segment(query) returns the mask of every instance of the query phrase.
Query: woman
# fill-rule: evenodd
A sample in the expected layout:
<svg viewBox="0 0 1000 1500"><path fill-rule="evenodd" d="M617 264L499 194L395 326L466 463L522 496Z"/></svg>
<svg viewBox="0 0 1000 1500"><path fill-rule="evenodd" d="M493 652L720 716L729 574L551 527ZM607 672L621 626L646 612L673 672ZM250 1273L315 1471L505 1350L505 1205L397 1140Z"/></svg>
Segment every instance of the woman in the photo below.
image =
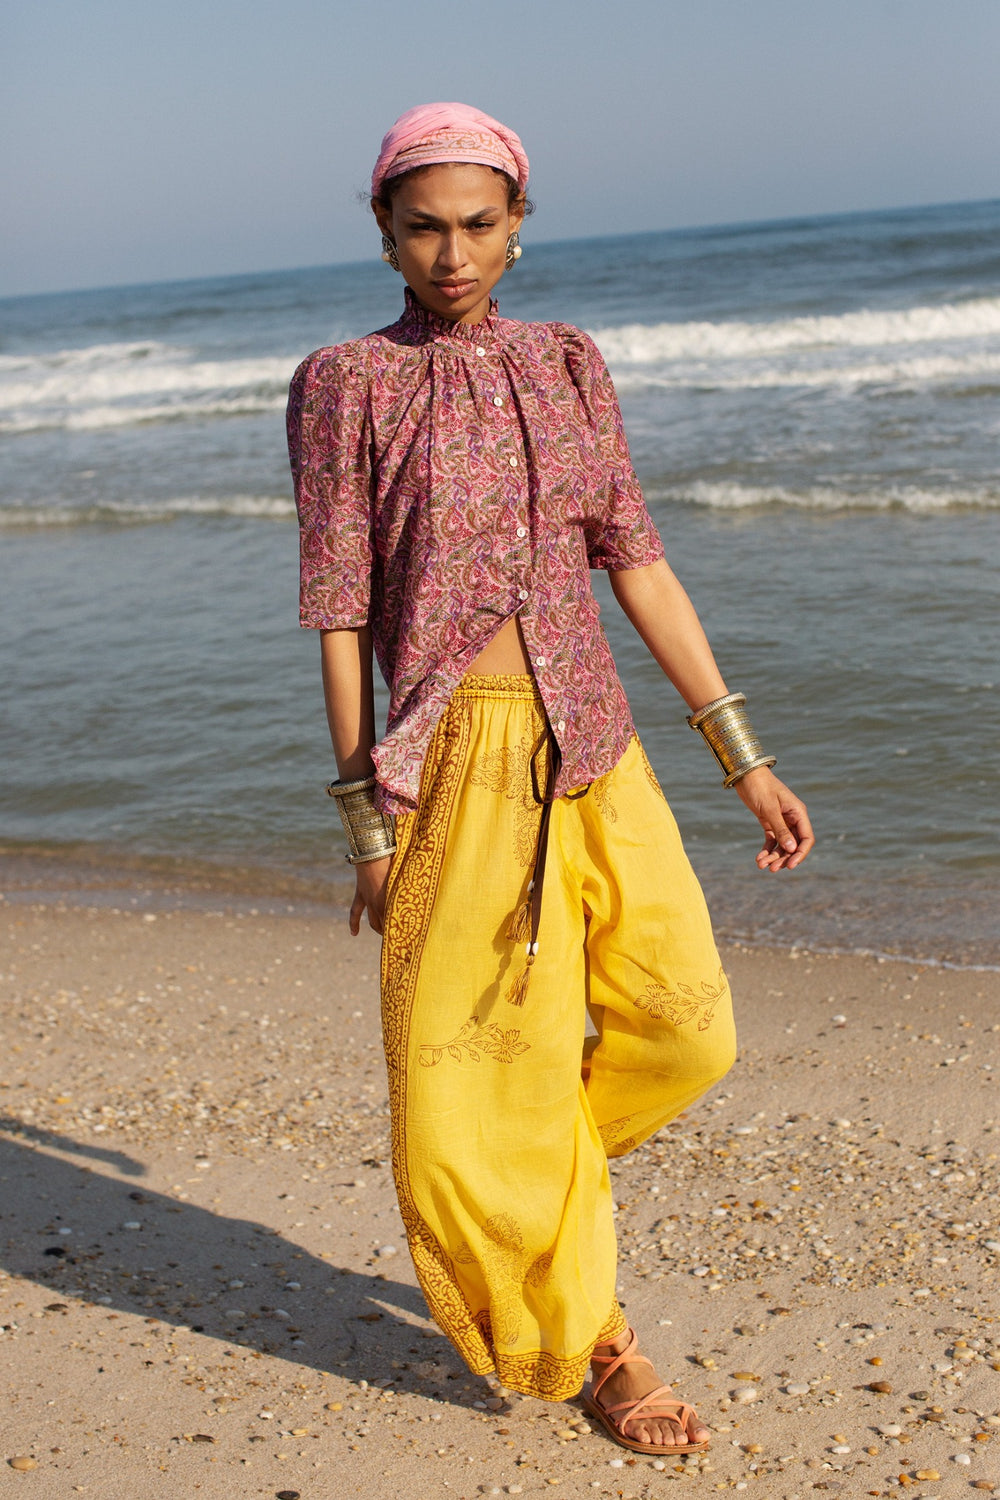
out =
<svg viewBox="0 0 1000 1500"><path fill-rule="evenodd" d="M674 822L636 737L589 586L589 568L607 568L617 601L689 708L739 795L763 825L762 871L797 867L814 843L804 805L776 779L750 730L741 695L729 694L692 606L668 566L632 469L611 379L592 340L573 327L501 319L491 293L518 256L529 164L516 134L467 105L439 104L409 110L385 136L371 184L385 260L405 279L406 312L392 327L310 356L293 378L288 427L302 538L302 624L320 630L327 711L340 779L330 787L345 820L357 881L349 927L356 935L363 914L383 937L382 998L397 1193L415 1267L432 1313L474 1372L496 1371L505 1387L553 1401L576 1396L590 1367L585 1406L619 1443L645 1453L676 1454L705 1448L709 1433L694 1411L660 1383L615 1300L616 1250L607 1162L649 1137L725 1073L735 1055L730 1000L701 893L681 848ZM387 733L377 742L372 688L372 649L391 692Z"/></svg>

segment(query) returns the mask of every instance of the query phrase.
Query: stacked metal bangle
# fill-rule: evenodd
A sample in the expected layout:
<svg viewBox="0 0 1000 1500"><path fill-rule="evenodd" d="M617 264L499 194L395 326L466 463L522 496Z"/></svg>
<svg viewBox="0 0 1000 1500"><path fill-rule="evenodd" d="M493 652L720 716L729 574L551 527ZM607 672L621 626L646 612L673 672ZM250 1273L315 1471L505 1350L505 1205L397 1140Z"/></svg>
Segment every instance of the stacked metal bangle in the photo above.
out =
<svg viewBox="0 0 1000 1500"><path fill-rule="evenodd" d="M346 856L352 866L391 856L396 850L394 822L391 816L378 810L374 802L375 776L349 781L336 780L327 784L327 793L336 800L351 852Z"/></svg>
<svg viewBox="0 0 1000 1500"><path fill-rule="evenodd" d="M746 710L746 697L741 693L732 693L711 702L687 718L690 727L701 733L724 773L724 786L729 788L751 771L763 766L771 767L776 764L776 757L764 754Z"/></svg>

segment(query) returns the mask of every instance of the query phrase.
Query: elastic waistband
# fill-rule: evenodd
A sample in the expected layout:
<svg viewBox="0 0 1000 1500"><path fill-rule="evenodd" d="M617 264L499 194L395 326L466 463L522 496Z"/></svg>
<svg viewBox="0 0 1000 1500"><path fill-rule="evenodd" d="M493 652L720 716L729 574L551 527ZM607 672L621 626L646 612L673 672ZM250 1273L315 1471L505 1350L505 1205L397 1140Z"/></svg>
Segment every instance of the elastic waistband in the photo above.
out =
<svg viewBox="0 0 1000 1500"><path fill-rule="evenodd" d="M540 702L541 698L534 675L529 674L467 674L456 687L452 699L502 699Z"/></svg>

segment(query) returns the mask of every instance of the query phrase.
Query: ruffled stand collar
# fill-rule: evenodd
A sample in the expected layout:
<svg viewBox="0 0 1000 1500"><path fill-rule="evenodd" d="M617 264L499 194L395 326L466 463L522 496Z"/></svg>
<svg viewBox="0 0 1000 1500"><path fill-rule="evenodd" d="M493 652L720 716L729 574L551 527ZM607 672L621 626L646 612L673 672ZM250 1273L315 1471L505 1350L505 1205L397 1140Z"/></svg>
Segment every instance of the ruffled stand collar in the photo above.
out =
<svg viewBox="0 0 1000 1500"><path fill-rule="evenodd" d="M444 336L479 344L496 335L499 320L498 305L495 298L491 298L489 314L476 325L448 319L426 309L408 285L404 291L405 309L401 322L406 331L428 339Z"/></svg>

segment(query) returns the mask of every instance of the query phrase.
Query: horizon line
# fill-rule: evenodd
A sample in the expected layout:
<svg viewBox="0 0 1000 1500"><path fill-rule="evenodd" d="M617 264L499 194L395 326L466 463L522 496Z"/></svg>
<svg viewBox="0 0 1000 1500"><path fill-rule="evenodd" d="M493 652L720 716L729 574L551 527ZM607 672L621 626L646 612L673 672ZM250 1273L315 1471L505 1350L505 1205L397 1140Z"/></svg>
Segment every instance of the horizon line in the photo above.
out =
<svg viewBox="0 0 1000 1500"><path fill-rule="evenodd" d="M537 246L554 246L650 237L693 235L713 231L761 229L886 215L918 213L950 208L983 207L1000 203L1000 196L918 204L904 204L885 207L782 215L774 218L739 220L716 220L664 229L635 230L606 235L582 235L542 238L534 242ZM371 257L262 268L246 271L217 272L131 281L51 288L39 291L0 293L0 304L42 298L171 286L198 285L203 283L368 265Z"/></svg>

